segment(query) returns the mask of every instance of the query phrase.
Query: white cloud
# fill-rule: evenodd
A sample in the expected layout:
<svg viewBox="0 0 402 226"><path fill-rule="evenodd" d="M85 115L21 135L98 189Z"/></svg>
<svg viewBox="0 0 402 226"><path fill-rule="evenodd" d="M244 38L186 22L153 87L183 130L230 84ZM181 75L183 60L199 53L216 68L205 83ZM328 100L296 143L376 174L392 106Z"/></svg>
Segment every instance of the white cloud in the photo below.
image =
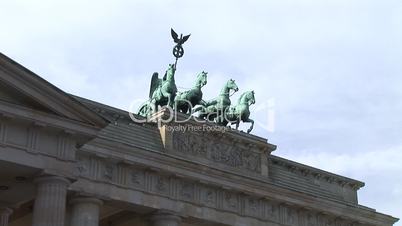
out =
<svg viewBox="0 0 402 226"><path fill-rule="evenodd" d="M309 165L332 172L343 174L348 173L355 172L361 175L368 175L379 172L385 173L402 172L402 164L397 160L402 160L402 146L401 146L381 150L374 150L358 153L350 153L336 154L328 152L321 152L309 150L299 150L284 156L286 157L303 163Z"/></svg>
<svg viewBox="0 0 402 226"><path fill-rule="evenodd" d="M398 146L387 149L367 151L363 153L336 154L327 152L309 151L297 151L290 153L284 157L315 167L331 172L346 176L366 182L366 186L359 190L359 203L377 209L377 211L399 217L402 216L402 199L400 199L402 192L402 146Z"/></svg>

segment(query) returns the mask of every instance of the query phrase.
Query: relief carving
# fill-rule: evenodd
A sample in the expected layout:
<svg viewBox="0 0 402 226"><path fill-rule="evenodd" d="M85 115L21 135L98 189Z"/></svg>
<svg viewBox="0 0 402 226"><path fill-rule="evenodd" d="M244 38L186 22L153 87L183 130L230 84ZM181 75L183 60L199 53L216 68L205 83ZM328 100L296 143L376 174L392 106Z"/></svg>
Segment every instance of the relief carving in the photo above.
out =
<svg viewBox="0 0 402 226"><path fill-rule="evenodd" d="M279 219L279 205L275 204L271 202L267 202L266 205L266 216L267 218L272 220L274 221L278 221Z"/></svg>
<svg viewBox="0 0 402 226"><path fill-rule="evenodd" d="M104 171L103 174L103 178L110 181L113 179L113 173L114 169L113 165L105 165Z"/></svg>
<svg viewBox="0 0 402 226"><path fill-rule="evenodd" d="M130 183L136 186L142 185L144 182L144 173L143 171L135 170L137 169L133 170L132 170L130 174Z"/></svg>
<svg viewBox="0 0 402 226"><path fill-rule="evenodd" d="M244 169L255 172L261 172L261 166L260 161L261 157L260 154L250 151L246 148L238 144L234 143L228 144L223 142L215 137L207 137L204 135L199 134L185 133L186 134L175 132L173 140L173 149L181 153L187 154L193 156L204 158L209 160L236 168Z"/></svg>
<svg viewBox="0 0 402 226"><path fill-rule="evenodd" d="M78 161L78 163L76 165L76 170L77 170L79 175L84 176L88 175L89 171L89 163L88 159L79 158Z"/></svg>
<svg viewBox="0 0 402 226"><path fill-rule="evenodd" d="M335 226L334 221L334 220L329 217L323 217L323 224L321 225L328 226Z"/></svg>
<svg viewBox="0 0 402 226"><path fill-rule="evenodd" d="M132 171L131 178L131 182L135 184L140 184L139 175L138 175L139 173L134 171L133 173Z"/></svg>
<svg viewBox="0 0 402 226"><path fill-rule="evenodd" d="M258 216L260 215L260 211L261 209L259 204L259 200L257 199L252 198L248 198L247 200L246 211L245 209L246 213L247 213L252 216Z"/></svg>
<svg viewBox="0 0 402 226"><path fill-rule="evenodd" d="M237 195L234 194L229 192L224 192L224 203L227 209L236 211L238 207L238 200Z"/></svg>
<svg viewBox="0 0 402 226"><path fill-rule="evenodd" d="M182 197L187 200L189 200L193 199L194 189L194 185L190 183L182 183L181 189L180 192L181 197Z"/></svg>
<svg viewBox="0 0 402 226"><path fill-rule="evenodd" d="M214 204L215 202L215 192L213 190L209 189L206 192L205 198L204 199L205 203L209 204L210 205Z"/></svg>
<svg viewBox="0 0 402 226"><path fill-rule="evenodd" d="M211 149L211 154L210 152L211 159L215 162L222 163L228 165L232 167L238 168L242 166L241 151L233 147L226 147L226 149L222 146L213 146Z"/></svg>
<svg viewBox="0 0 402 226"><path fill-rule="evenodd" d="M243 152L243 160L245 168L250 170L253 171L259 171L260 165L260 156L256 154L249 152Z"/></svg>
<svg viewBox="0 0 402 226"><path fill-rule="evenodd" d="M258 201L253 199L250 199L249 202L249 207L252 212L256 212L258 209Z"/></svg>
<svg viewBox="0 0 402 226"><path fill-rule="evenodd" d="M173 138L175 149L176 147L178 151L198 156L206 157L207 153L207 144L206 146L207 140L204 138L191 135L178 135L180 136L175 136L174 140Z"/></svg>
<svg viewBox="0 0 402 226"><path fill-rule="evenodd" d="M167 179L161 176L157 176L155 188L158 190L156 191L163 192L167 192L168 190L168 184Z"/></svg>
<svg viewBox="0 0 402 226"><path fill-rule="evenodd" d="M307 226L317 226L316 221L316 216L313 214L308 214L307 217Z"/></svg>
<svg viewBox="0 0 402 226"><path fill-rule="evenodd" d="M297 212L293 209L289 207L287 209L287 224L292 225L294 225L298 222L297 217Z"/></svg>

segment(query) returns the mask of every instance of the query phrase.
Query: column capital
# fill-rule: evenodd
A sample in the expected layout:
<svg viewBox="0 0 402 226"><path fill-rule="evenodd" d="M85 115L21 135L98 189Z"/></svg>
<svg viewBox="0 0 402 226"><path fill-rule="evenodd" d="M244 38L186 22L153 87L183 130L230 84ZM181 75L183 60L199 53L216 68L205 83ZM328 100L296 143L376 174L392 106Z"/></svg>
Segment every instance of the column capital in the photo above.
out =
<svg viewBox="0 0 402 226"><path fill-rule="evenodd" d="M0 207L0 215L8 215L8 216L12 214L13 212L14 211L10 208L6 207Z"/></svg>
<svg viewBox="0 0 402 226"><path fill-rule="evenodd" d="M150 218L150 219L154 226L161 226L165 225L174 226L178 226L181 222L181 217L176 213L170 211L164 210L159 210L155 212L154 212Z"/></svg>
<svg viewBox="0 0 402 226"><path fill-rule="evenodd" d="M73 197L69 202L69 204L73 205L83 203L89 203L94 204L100 206L104 205L103 204L103 201L97 198L92 197L80 196L75 196L77 197Z"/></svg>
<svg viewBox="0 0 402 226"><path fill-rule="evenodd" d="M67 186L71 183L68 179L65 178L60 176L48 175L41 175L43 176L39 176L35 178L34 178L33 182L36 184L45 183L61 183Z"/></svg>
<svg viewBox="0 0 402 226"><path fill-rule="evenodd" d="M11 208L4 207L0 207L0 226L8 226L9 218L13 211Z"/></svg>

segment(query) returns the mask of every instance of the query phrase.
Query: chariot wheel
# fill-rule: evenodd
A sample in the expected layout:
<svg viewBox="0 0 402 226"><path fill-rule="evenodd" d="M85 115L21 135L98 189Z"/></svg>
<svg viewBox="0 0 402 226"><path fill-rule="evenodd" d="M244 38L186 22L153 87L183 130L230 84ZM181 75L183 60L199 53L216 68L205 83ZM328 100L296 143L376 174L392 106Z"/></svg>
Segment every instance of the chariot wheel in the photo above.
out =
<svg viewBox="0 0 402 226"><path fill-rule="evenodd" d="M152 110L148 103L144 103L139 109L138 111L138 115L145 117L147 117L150 113L151 109Z"/></svg>

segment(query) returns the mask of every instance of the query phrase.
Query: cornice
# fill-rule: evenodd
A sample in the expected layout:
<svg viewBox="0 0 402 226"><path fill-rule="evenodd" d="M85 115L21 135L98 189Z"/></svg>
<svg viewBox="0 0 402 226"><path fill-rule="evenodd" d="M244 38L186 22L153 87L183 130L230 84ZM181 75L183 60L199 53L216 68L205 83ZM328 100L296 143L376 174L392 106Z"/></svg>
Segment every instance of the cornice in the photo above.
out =
<svg viewBox="0 0 402 226"><path fill-rule="evenodd" d="M311 177L315 178L319 180L324 180L330 183L337 183L340 187L349 186L356 191L364 186L364 182L363 182L342 176L338 175L322 170L309 166L299 163L286 159L277 156L271 155L269 159L272 165L282 167L293 173L306 177Z"/></svg>
<svg viewBox="0 0 402 226"><path fill-rule="evenodd" d="M35 110L18 105L6 102L0 100L0 115L7 118L14 119L25 120L33 122L35 125L39 125L43 127L48 126L54 127L67 132L68 133L75 133L83 135L92 137L96 136L99 130L97 127L63 117L48 113Z"/></svg>

